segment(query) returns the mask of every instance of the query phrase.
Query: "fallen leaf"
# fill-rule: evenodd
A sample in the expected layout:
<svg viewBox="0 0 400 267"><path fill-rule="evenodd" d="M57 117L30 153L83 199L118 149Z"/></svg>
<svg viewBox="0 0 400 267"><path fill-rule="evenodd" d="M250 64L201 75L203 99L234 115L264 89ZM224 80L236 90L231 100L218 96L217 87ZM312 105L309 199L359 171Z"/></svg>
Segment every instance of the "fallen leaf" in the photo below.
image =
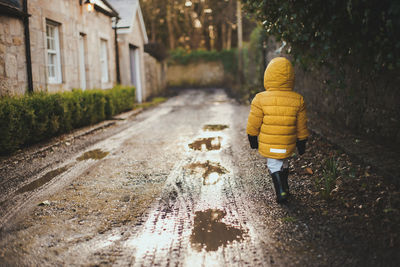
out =
<svg viewBox="0 0 400 267"><path fill-rule="evenodd" d="M310 168L308 167L304 170L306 170L306 173L312 175L313 174L313 170Z"/></svg>
<svg viewBox="0 0 400 267"><path fill-rule="evenodd" d="M50 205L50 201L46 200L38 204L40 206L46 206Z"/></svg>

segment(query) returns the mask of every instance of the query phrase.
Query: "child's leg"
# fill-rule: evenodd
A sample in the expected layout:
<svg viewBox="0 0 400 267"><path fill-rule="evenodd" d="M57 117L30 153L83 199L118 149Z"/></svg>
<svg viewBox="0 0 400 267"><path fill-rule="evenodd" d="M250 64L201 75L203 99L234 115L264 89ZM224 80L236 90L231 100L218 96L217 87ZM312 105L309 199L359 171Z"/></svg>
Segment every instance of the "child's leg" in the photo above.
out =
<svg viewBox="0 0 400 267"><path fill-rule="evenodd" d="M279 171L281 171L282 167L283 167L284 161L283 159L277 159L267 158L267 166L270 172L273 173Z"/></svg>
<svg viewBox="0 0 400 267"><path fill-rule="evenodd" d="M289 163L287 159L286 159L283 164L281 172L282 172L282 179L283 189L288 195L290 194L289 191L288 179L289 171Z"/></svg>
<svg viewBox="0 0 400 267"><path fill-rule="evenodd" d="M278 203L283 202L285 201L287 197L287 193L285 189L284 182L284 176L282 172L282 168L288 166L287 159L274 159L268 158L267 161L267 165L271 175L273 181Z"/></svg>

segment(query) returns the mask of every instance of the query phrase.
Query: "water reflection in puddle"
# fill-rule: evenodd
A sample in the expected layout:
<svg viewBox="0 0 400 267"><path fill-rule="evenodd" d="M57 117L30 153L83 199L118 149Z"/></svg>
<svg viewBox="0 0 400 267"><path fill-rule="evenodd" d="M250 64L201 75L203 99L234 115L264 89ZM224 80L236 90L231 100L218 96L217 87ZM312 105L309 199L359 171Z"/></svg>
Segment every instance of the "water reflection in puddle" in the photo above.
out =
<svg viewBox="0 0 400 267"><path fill-rule="evenodd" d="M205 125L203 128L204 131L221 131L229 127L230 126L225 125L215 124L208 124L210 125Z"/></svg>
<svg viewBox="0 0 400 267"><path fill-rule="evenodd" d="M243 236L244 232L243 230L226 224L220 221L227 215L225 211L214 209L210 209L203 211L197 211L195 214L194 223L194 227L190 238L192 246L197 250L200 251L204 248L207 251L217 251L220 246L226 246L230 242L237 241L239 242L243 240Z"/></svg>
<svg viewBox="0 0 400 267"><path fill-rule="evenodd" d="M22 187L15 192L18 194L19 194L35 190L36 189L45 184L57 176L63 173L68 170L70 166L65 166L48 172L40 178Z"/></svg>
<svg viewBox="0 0 400 267"><path fill-rule="evenodd" d="M193 171L198 171L202 172L203 182L204 185L213 185L217 183L220 179L222 174L224 174L228 172L228 170L227 170L218 163L214 162L207 161L204 163L197 162L195 163L191 163L185 167Z"/></svg>
<svg viewBox="0 0 400 267"><path fill-rule="evenodd" d="M225 100L216 100L212 102L216 105L217 105L228 102Z"/></svg>
<svg viewBox="0 0 400 267"><path fill-rule="evenodd" d="M109 152L105 152L100 149L96 149L91 151L86 152L81 156L76 159L79 161L87 160L89 159L93 159L97 160L101 159L105 157L109 154Z"/></svg>
<svg viewBox="0 0 400 267"><path fill-rule="evenodd" d="M222 137L211 137L207 138L201 138L192 143L188 145L191 149L196 150L204 151L207 150L219 150L221 147L221 143Z"/></svg>

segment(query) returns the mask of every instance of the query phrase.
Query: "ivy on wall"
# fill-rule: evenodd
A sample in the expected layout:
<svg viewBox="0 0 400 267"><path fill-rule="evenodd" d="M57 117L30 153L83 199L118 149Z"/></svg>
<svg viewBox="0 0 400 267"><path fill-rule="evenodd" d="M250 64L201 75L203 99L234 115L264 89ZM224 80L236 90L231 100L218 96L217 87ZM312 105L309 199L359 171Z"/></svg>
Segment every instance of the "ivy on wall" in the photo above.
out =
<svg viewBox="0 0 400 267"><path fill-rule="evenodd" d="M307 67L329 66L330 62L341 63L357 63L357 72L368 73L372 71L376 73L390 73L400 69L400 18L400 1L386 0L339 0L335 1L315 0L242 0L245 10L255 15L256 19L262 23L269 34L274 35L277 39L286 41L290 46L287 52L293 55L295 62Z"/></svg>

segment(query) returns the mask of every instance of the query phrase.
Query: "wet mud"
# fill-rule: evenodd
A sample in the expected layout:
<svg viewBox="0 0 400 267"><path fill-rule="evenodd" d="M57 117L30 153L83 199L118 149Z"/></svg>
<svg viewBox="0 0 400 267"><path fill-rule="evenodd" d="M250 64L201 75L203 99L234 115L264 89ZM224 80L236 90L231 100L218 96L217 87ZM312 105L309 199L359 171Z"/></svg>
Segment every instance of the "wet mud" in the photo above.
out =
<svg viewBox="0 0 400 267"><path fill-rule="evenodd" d="M86 141L89 145L78 150L73 142L65 148L73 147L69 155L63 154L59 157L60 162L73 162L74 166L51 183L60 182L59 187L47 194L40 191L31 202L29 214L21 216L20 222L10 220L10 224L0 230L0 265L19 266L224 266L266 266L272 254L276 264L281 260L269 241L268 233L259 214L262 207L252 211L250 205L254 192L261 186L253 184L254 176L250 177L250 190L242 184L243 178L250 175L246 172L237 174L248 161L252 163L250 170L254 169L253 161L249 160L249 151L234 149L243 139L237 124L244 124L244 112L248 108L231 105L212 105L214 99L223 101L227 97L220 89L213 94L206 94L202 91L191 91L167 102L165 106L144 112L123 131L116 131L101 143ZM202 128L210 122L219 122L214 125ZM49 173L46 177L58 176L56 172ZM174 106L178 107L176 112L170 113ZM97 135L88 135L84 138L95 138ZM53 158L55 154L49 154L47 158ZM228 124L233 130L226 130ZM18 197L27 197L28 193ZM178 147L186 147L187 151Z"/></svg>
<svg viewBox="0 0 400 267"><path fill-rule="evenodd" d="M228 125L214 124L207 124L209 125L205 125L203 128L204 131L221 131L227 128L229 128L229 126Z"/></svg>
<svg viewBox="0 0 400 267"><path fill-rule="evenodd" d="M22 187L18 190L15 192L18 194L26 193L27 192L32 191L42 186L50 181L59 175L63 173L69 169L71 167L69 166L65 166L48 172L40 178Z"/></svg>
<svg viewBox="0 0 400 267"><path fill-rule="evenodd" d="M210 137L208 138L201 138L192 143L188 145L189 147L190 148L194 150L205 151L215 150L219 150L221 149L221 145L222 137Z"/></svg>
<svg viewBox="0 0 400 267"><path fill-rule="evenodd" d="M105 157L110 153L108 152L103 151L100 149L96 149L94 150L93 150L86 152L81 156L76 159L79 161L81 161L91 159L99 160L104 158Z"/></svg>
<svg viewBox="0 0 400 267"><path fill-rule="evenodd" d="M226 224L220 221L226 216L226 212L221 210L215 209L210 209L203 211L196 211L194 219L194 227L190 239L193 248L199 251L203 249L207 251L217 251L219 247L224 246L230 243L235 241L239 242L243 240L243 234L246 232L242 229L238 228Z"/></svg>
<svg viewBox="0 0 400 267"><path fill-rule="evenodd" d="M207 161L203 163L198 162L189 164L185 166L187 169L191 170L192 173L197 172L198 172L202 173L203 181L203 185L213 185L219 182L221 178L222 175L228 173L229 171L225 168L220 165L220 163Z"/></svg>

